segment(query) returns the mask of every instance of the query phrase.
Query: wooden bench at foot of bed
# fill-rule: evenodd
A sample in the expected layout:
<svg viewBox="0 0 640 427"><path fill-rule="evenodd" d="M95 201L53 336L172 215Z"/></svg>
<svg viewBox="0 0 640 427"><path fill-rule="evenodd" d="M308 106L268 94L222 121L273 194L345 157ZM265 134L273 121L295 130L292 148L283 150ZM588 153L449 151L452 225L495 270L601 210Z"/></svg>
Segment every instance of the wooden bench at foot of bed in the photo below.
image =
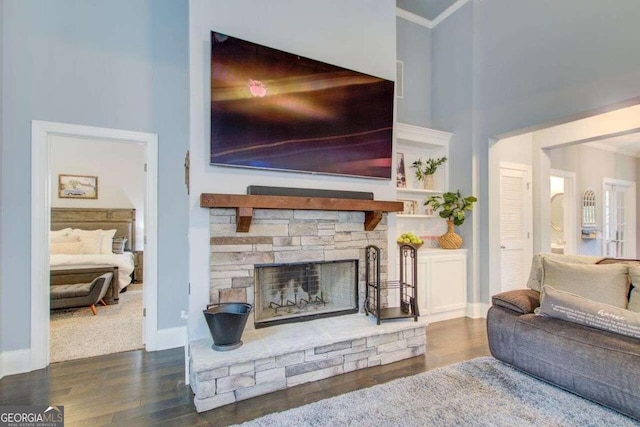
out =
<svg viewBox="0 0 640 427"><path fill-rule="evenodd" d="M97 277L108 272L113 272L113 277L109 289L103 300L108 305L118 304L119 296L119 292L118 267L107 265L98 265L90 267L84 266L79 267L69 266L61 266L51 267L50 272L50 286L73 284L80 283L90 283Z"/></svg>

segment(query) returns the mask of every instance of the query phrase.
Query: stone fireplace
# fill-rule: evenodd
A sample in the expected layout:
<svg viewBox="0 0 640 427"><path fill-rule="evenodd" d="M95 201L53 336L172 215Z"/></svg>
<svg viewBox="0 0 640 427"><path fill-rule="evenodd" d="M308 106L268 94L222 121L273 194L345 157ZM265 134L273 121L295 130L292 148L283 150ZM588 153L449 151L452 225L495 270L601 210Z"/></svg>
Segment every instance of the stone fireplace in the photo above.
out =
<svg viewBox="0 0 640 427"><path fill-rule="evenodd" d="M260 327L291 322L358 312L358 260L353 260L340 261L301 263L274 265L256 265L254 270L255 278L255 326Z"/></svg>
<svg viewBox="0 0 640 427"><path fill-rule="evenodd" d="M210 302L214 304L225 302L248 302L257 307L261 305L255 293L256 265L258 270L285 264L300 265L307 263L332 263L338 261L357 261L357 279L358 298L349 309L362 311L364 296L364 283L365 247L372 244L382 248L382 276L387 277L387 223L385 214L374 231L364 231L364 212L346 212L278 209L255 209L249 232L236 232L236 209L212 208L210 212L211 255L210 266ZM250 330L256 323L256 309L246 327ZM334 275L332 264L327 264L326 275ZM279 310L280 317L284 317L285 310ZM317 303L314 310L321 310Z"/></svg>
<svg viewBox="0 0 640 427"><path fill-rule="evenodd" d="M213 351L211 338L189 342L190 381L196 409L200 412L263 394L353 371L386 364L423 354L426 348L425 321L390 322L377 325L375 319L363 314L365 291L365 247L373 244L381 249L381 280L387 280L387 212L402 210L402 204L395 202L302 197L282 197L202 194L200 206L210 208L210 303L247 302L256 306L242 336L243 346L227 353ZM329 311L344 316L321 319ZM387 299L386 290L382 290L380 299L385 306Z"/></svg>

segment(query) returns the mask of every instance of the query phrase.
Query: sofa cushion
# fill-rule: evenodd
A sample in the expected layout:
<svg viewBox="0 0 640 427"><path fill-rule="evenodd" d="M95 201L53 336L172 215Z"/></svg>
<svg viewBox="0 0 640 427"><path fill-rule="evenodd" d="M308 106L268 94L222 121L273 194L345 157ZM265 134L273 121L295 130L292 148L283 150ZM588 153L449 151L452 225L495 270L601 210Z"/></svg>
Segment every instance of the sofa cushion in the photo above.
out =
<svg viewBox="0 0 640 427"><path fill-rule="evenodd" d="M640 339L640 313L633 312L625 309L598 302L567 292L557 290L550 286L545 285L541 294L541 303L539 313L544 316L551 317L607 331Z"/></svg>
<svg viewBox="0 0 640 427"><path fill-rule="evenodd" d="M533 313L535 309L539 306L540 296L539 292L529 289L519 289L501 293L493 296L492 299L492 305L502 307L521 314Z"/></svg>
<svg viewBox="0 0 640 427"><path fill-rule="evenodd" d="M544 257L543 262L543 275L542 286L548 285L558 290L569 292L595 301L626 309L628 304L629 283L628 278L628 266L623 264L601 265L583 265L564 263Z"/></svg>
<svg viewBox="0 0 640 427"><path fill-rule="evenodd" d="M527 287L536 291L540 292L543 272L542 260L546 258L573 264L594 264L603 259L603 257L572 255L545 253L539 253L533 256L529 279L528 278Z"/></svg>

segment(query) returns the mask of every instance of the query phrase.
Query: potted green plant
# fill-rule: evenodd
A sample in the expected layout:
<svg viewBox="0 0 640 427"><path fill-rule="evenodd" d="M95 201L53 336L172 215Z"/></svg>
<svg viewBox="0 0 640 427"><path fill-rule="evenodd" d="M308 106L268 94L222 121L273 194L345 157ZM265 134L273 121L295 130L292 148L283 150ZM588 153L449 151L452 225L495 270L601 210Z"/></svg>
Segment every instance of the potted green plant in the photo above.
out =
<svg viewBox="0 0 640 427"><path fill-rule="evenodd" d="M412 163L411 167L415 170L415 175L418 181L423 181L425 189L433 189L433 176L436 172L438 167L447 161L446 156L439 158L430 158L424 161L420 158Z"/></svg>
<svg viewBox="0 0 640 427"><path fill-rule="evenodd" d="M431 207L435 212L439 212L439 217L447 219L447 232L438 239L440 246L444 249L457 249L461 247L463 242L462 237L455 233L455 226L459 226L463 224L466 218L465 211L472 211L474 202L478 199L474 196L463 197L458 189L456 192L447 192L441 195L435 196L430 196L424 204Z"/></svg>

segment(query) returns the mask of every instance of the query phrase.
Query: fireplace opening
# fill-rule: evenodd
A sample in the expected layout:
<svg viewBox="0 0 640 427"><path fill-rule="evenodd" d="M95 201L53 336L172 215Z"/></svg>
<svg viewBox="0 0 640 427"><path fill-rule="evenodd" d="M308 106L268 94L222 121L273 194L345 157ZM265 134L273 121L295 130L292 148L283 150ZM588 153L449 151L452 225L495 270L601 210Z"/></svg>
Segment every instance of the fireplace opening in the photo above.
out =
<svg viewBox="0 0 640 427"><path fill-rule="evenodd" d="M316 318L358 313L358 260L344 260L342 261L314 262L282 264L256 265L254 273L255 281L255 324L256 328L278 324L304 321Z"/></svg>

